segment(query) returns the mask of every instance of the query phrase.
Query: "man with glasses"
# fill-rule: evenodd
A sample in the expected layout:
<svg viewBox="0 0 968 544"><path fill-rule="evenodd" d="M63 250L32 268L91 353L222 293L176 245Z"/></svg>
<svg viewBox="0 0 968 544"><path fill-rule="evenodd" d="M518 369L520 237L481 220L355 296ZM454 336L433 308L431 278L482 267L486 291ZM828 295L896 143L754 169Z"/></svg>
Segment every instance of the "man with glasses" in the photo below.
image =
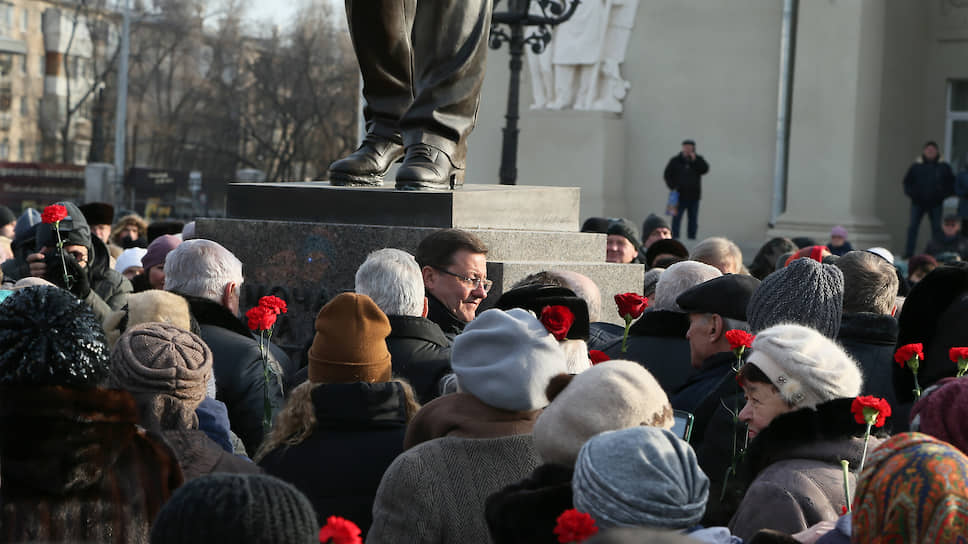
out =
<svg viewBox="0 0 968 544"><path fill-rule="evenodd" d="M427 318L438 324L445 334L452 338L461 332L466 324L473 320L480 304L487 296L493 282L487 279L486 258L488 249L482 241L471 233L457 229L445 229L433 233L422 240L418 246L415 257L421 271L428 301Z"/></svg>

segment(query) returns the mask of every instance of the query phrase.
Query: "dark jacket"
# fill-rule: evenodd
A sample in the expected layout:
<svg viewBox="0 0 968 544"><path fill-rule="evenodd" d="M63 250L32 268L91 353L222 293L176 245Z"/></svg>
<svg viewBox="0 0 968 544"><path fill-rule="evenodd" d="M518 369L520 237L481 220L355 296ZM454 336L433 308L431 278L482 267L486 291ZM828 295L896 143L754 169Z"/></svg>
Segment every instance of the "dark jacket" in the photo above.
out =
<svg viewBox="0 0 968 544"><path fill-rule="evenodd" d="M228 417L228 412L225 404L212 398L206 397L199 405L195 411L199 424L198 428L202 431L215 443L224 450L231 453L233 451L230 424Z"/></svg>
<svg viewBox="0 0 968 544"><path fill-rule="evenodd" d="M427 318L438 325L446 337L451 340L464 329L467 324L456 316L449 310L435 297L431 293L427 292L428 308Z"/></svg>
<svg viewBox="0 0 968 544"><path fill-rule="evenodd" d="M450 371L451 340L445 336L438 325L424 317L400 316L388 316L392 331L386 340L391 356L392 367L394 375L404 378L413 386L420 403L426 403L439 396L438 385L439 380Z"/></svg>
<svg viewBox="0 0 968 544"><path fill-rule="evenodd" d="M693 374L686 382L674 392L670 399L673 409L683 410L694 414L706 398L717 390L724 381L734 373L732 369L736 362L736 356L730 351L713 354L703 362L697 373Z"/></svg>
<svg viewBox="0 0 968 544"><path fill-rule="evenodd" d="M621 353L622 338L618 338L603 351L613 359L622 359L636 361L650 371L667 394L671 394L684 384L694 372L690 364L690 347L685 335L689 327L688 315L675 312L654 310L647 312L630 327L627 353Z"/></svg>
<svg viewBox="0 0 968 544"><path fill-rule="evenodd" d="M893 408L897 406L893 383L893 368L895 364L893 358L898 332L898 322L893 316L865 313L843 314L838 340L848 354L860 363L864 379L862 395L873 395L887 400Z"/></svg>
<svg viewBox="0 0 968 544"><path fill-rule="evenodd" d="M606 322L592 322L589 326L589 338L587 341L587 345L590 350L598 350L603 351L617 339L621 339L624 329L622 326Z"/></svg>
<svg viewBox="0 0 968 544"><path fill-rule="evenodd" d="M745 481L749 483L743 500L729 525L731 533L746 540L761 529L771 529L790 534L799 532L821 521L836 521L846 505L841 460L847 460L853 472L857 470L862 456L865 425L858 424L850 410L853 398L832 400L812 408L801 409L778 416L751 442L745 458ZM856 472L848 474L851 490L856 488ZM874 449L880 440L872 436L869 451Z"/></svg>
<svg viewBox="0 0 968 544"><path fill-rule="evenodd" d="M963 260L968 259L968 238L959 233L952 237L943 237L940 239L933 239L929 240L924 249L924 253L934 256L949 252L958 254Z"/></svg>
<svg viewBox="0 0 968 544"><path fill-rule="evenodd" d="M964 219L968 219L968 165L962 163L962 170L960 171L955 179L955 191L959 198L958 211L958 215Z"/></svg>
<svg viewBox="0 0 968 544"><path fill-rule="evenodd" d="M664 178L669 189L678 191L682 200L699 200L701 196L701 176L709 172L709 166L702 156L697 154L695 160L689 160L681 152L670 159L664 171Z"/></svg>
<svg viewBox="0 0 968 544"><path fill-rule="evenodd" d="M263 419L265 411L265 397L266 383L259 343L241 321L220 304L202 298L183 295L200 326L201 336L213 353L213 366L217 389L217 399L225 403L228 410L231 429L242 441L249 455L254 454L263 438ZM269 359L275 375L269 382L269 399L271 406L272 418L284 405L282 369L280 361L286 357L277 347L270 346Z"/></svg>
<svg viewBox="0 0 968 544"><path fill-rule="evenodd" d="M736 363L736 356L731 352L722 352L713 355L703 362L698 374L693 375L676 393L671 399L672 408L688 411L694 415L693 427L689 442L698 453L708 438L721 444L721 449L726 455L724 462L718 470L718 474L710 475L711 481L719 481L729 463L732 452L732 437L733 427L731 421L725 421L720 425L710 425L715 413L726 399L732 399L734 395L743 393L736 382L733 367ZM726 519L716 525L726 524Z"/></svg>
<svg viewBox="0 0 968 544"><path fill-rule="evenodd" d="M60 387L5 387L0 395L0 501L3 506L0 516L0 542L57 542L148 543L150 524L164 503L182 482L182 473L174 454L158 435L151 435L138 426L138 413L134 400L128 392L102 389L79 390Z"/></svg>
<svg viewBox="0 0 968 544"><path fill-rule="evenodd" d="M938 158L932 161L927 161L923 156L910 166L903 180L904 193L911 199L914 204L927 208L941 206L945 198L954 195L954 176L949 164L942 161Z"/></svg>
<svg viewBox="0 0 968 544"><path fill-rule="evenodd" d="M226 451L206 435L203 431L195 429L184 429L180 430L166 430L161 433L164 439L175 453L183 472L185 481L213 473L261 473L259 466L248 460L234 455Z"/></svg>
<svg viewBox="0 0 968 544"><path fill-rule="evenodd" d="M853 249L852 245L849 241L845 241L841 246L835 247L828 243L826 247L832 254L838 256L842 256L849 252L854 250Z"/></svg>
<svg viewBox="0 0 968 544"><path fill-rule="evenodd" d="M486 501L485 514L492 541L496 544L506 544L519 543L524 544L539 543L556 544L558 540L554 532L558 517L566 510L573 508L573 496L571 482L574 471L572 467L553 464L545 464L538 467L529 475L521 481L514 483L491 495Z"/></svg>
<svg viewBox="0 0 968 544"><path fill-rule="evenodd" d="M371 524L373 501L385 470L403 450L403 441L407 423L406 400L402 385L396 382L381 383L320 384L310 393L317 423L310 436L298 444L274 449L259 462L266 472L289 482L305 493L312 503L321 527L329 516L339 516L354 521L365 534Z"/></svg>

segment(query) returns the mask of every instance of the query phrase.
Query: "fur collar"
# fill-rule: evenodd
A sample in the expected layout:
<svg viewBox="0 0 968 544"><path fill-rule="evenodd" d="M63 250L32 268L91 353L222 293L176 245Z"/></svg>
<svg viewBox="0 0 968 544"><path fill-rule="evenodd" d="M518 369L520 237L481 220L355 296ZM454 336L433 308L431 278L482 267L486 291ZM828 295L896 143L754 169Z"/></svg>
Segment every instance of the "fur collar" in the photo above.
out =
<svg viewBox="0 0 968 544"><path fill-rule="evenodd" d="M0 393L0 449L2 453L2 479L4 487L22 487L57 495L71 493L99 484L106 474L112 471L121 453L144 431L137 426L138 416L133 397L126 391L102 389L81 390L62 387L21 387L3 387Z"/></svg>
<svg viewBox="0 0 968 544"><path fill-rule="evenodd" d="M185 298L188 302L192 316L197 320L200 325L208 325L215 326L226 329L247 337L251 337L251 332L246 327L243 322L222 305L207 299L180 293L175 293Z"/></svg>
<svg viewBox="0 0 968 544"><path fill-rule="evenodd" d="M839 340L849 340L869 344L894 346L897 340L898 330L897 320L892 316L865 312L860 313L844 314L838 336Z"/></svg>
<svg viewBox="0 0 968 544"><path fill-rule="evenodd" d="M656 310L652 311L648 311L630 327L629 334L635 336L647 336L666 337L685 338L686 331L689 329L690 324L689 319L687 314L662 310Z"/></svg>
<svg viewBox="0 0 968 544"><path fill-rule="evenodd" d="M806 408L783 414L775 418L750 444L746 457L749 481L753 480L759 472L775 462L790 459L810 459L838 464L840 459L847 459L853 468L859 464L866 425L857 423L851 411L852 397L832 400L812 408Z"/></svg>

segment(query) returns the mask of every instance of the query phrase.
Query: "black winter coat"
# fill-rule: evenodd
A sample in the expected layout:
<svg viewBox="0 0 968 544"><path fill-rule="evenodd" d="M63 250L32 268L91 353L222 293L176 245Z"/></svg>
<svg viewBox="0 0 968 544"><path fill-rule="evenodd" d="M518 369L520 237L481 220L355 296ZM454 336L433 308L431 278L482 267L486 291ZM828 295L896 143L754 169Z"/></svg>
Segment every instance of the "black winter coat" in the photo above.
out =
<svg viewBox="0 0 968 544"><path fill-rule="evenodd" d="M670 159L664 171L664 178L669 189L678 191L682 200L699 200L701 196L701 176L709 172L708 164L701 155L697 154L695 160L690 160L680 153Z"/></svg>
<svg viewBox="0 0 968 544"><path fill-rule="evenodd" d="M438 325L443 332L445 336L451 340L464 329L466 323L458 318L441 303L438 299L428 292L426 294L428 302L428 312L426 318Z"/></svg>
<svg viewBox="0 0 968 544"><path fill-rule="evenodd" d="M388 316L391 327L391 333L386 339L391 358L393 374L409 381L413 387L421 404L428 402L439 396L438 387L439 380L450 371L451 342L443 333L438 325L424 317L400 316Z"/></svg>
<svg viewBox="0 0 968 544"><path fill-rule="evenodd" d="M897 403L893 382L894 351L898 333L898 322L893 316L866 313L844 314L837 338L848 354L860 363L862 372L864 376L863 395L871 395L885 399L896 409Z"/></svg>
<svg viewBox="0 0 968 544"><path fill-rule="evenodd" d="M213 356L213 367L217 390L217 398L227 406L232 431L242 440L249 455L253 455L263 440L263 420L265 409L265 392L266 386L259 342L243 324L229 311L219 304L202 298L183 295L200 326L200 336L211 349ZM284 405L282 368L288 364L288 359L280 348L270 344L270 364L277 376L270 381L268 394L273 418Z"/></svg>
<svg viewBox="0 0 968 544"><path fill-rule="evenodd" d="M904 193L917 205L928 208L942 205L945 198L954 195L954 175L949 164L938 159L929 162L923 156L910 166L903 180Z"/></svg>
<svg viewBox="0 0 968 544"><path fill-rule="evenodd" d="M651 372L666 393L670 395L685 383L694 372L690 364L690 347L685 335L689 327L688 315L675 312L654 310L647 312L630 327L627 353L621 353L622 338L618 338L603 350L610 358L630 360L638 362Z"/></svg>
<svg viewBox="0 0 968 544"><path fill-rule="evenodd" d="M312 391L311 396L317 422L312 434L299 444L274 449L259 462L266 472L289 482L305 493L312 503L321 527L329 516L339 516L354 521L365 534L371 525L374 498L384 472L402 451L407 421L405 393L400 382L383 383L321 384Z"/></svg>
<svg viewBox="0 0 968 544"><path fill-rule="evenodd" d="M572 467L553 464L546 464L537 467L528 477L493 494L486 500L485 515L493 544L536 544L541 543L554 544L559 541L553 532L558 518L564 511L573 508L573 496L571 482L574 471Z"/></svg>
<svg viewBox="0 0 968 544"><path fill-rule="evenodd" d="M968 239L960 233L951 238L944 237L941 239L932 239L926 245L924 253L934 256L937 256L943 253L950 252L958 254L963 260L968 258Z"/></svg>

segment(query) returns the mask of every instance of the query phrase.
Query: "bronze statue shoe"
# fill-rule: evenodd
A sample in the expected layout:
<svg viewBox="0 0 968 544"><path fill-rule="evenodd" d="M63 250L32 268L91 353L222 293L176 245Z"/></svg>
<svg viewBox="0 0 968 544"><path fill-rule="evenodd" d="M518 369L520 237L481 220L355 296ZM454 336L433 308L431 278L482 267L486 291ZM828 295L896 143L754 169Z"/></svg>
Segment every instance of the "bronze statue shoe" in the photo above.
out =
<svg viewBox="0 0 968 544"><path fill-rule="evenodd" d="M383 180L393 163L402 159L405 153L401 138L388 138L372 133L367 133L360 147L350 155L334 162L330 165L328 175L331 185L338 186L353 186L362 187L383 186Z"/></svg>
<svg viewBox="0 0 968 544"><path fill-rule="evenodd" d="M423 143L412 144L407 149L403 164L396 173L396 189L403 190L420 190L429 189L444 190L460 188L463 184L464 170L459 168L454 165L447 153L431 145Z"/></svg>

